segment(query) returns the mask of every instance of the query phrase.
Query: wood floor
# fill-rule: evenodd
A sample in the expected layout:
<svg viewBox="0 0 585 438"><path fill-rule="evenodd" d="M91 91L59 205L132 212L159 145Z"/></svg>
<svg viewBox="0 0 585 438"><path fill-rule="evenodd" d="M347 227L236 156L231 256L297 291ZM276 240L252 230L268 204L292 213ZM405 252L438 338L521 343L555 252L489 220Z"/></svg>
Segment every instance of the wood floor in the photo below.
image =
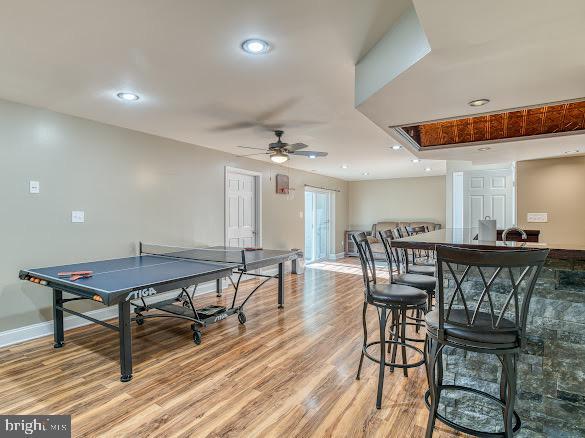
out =
<svg viewBox="0 0 585 438"><path fill-rule="evenodd" d="M143 326L132 325L134 379L128 383L119 382L117 334L94 324L65 332L65 348L52 349L52 338L48 337L0 350L0 412L4 414L71 414L74 436L122 437L127 436L316 437L326 436L345 437L424 437L427 414L422 398L426 383L423 367L411 370L408 379L399 371L386 373L382 410L375 409L377 365L366 359L360 382L355 380L362 339L361 318L362 280L355 258L323 263L307 270L304 275L286 275L286 309L276 310L276 281L271 282L247 304L247 322L244 327L233 317L204 330L202 345L194 345L188 322L166 318L146 320ZM233 295L229 291L221 299L209 294L200 301L208 303L228 303ZM460 436L440 424L435 437ZM378 323L373 309L369 314L373 337ZM253 279L245 288L256 284Z"/></svg>

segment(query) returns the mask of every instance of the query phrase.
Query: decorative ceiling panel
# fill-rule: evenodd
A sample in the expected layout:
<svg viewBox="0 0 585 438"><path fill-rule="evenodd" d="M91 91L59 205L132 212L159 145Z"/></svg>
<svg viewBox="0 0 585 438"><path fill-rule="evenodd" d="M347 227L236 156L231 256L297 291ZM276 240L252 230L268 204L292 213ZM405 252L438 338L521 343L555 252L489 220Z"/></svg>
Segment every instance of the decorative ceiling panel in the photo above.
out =
<svg viewBox="0 0 585 438"><path fill-rule="evenodd" d="M493 113L468 117L437 121L397 127L399 133L420 148L435 148L477 143L485 143L516 140L526 137L562 135L573 134L585 130L585 100L512 110L499 113Z"/></svg>

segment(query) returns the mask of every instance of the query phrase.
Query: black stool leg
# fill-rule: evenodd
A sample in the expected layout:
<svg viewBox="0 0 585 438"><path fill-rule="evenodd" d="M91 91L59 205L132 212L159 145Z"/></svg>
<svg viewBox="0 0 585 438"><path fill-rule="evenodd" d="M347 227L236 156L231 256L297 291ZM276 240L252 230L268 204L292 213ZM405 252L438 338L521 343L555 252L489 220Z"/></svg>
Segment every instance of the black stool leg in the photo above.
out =
<svg viewBox="0 0 585 438"><path fill-rule="evenodd" d="M406 344L406 327L407 309L404 305L401 309L401 337L402 347L401 345L402 355L402 361L405 366L407 363L407 356L405 342ZM404 376L407 377L408 375L408 370L404 366L403 371ZM418 324L417 327L418 329Z"/></svg>
<svg viewBox="0 0 585 438"><path fill-rule="evenodd" d="M398 309L392 309L392 315L393 313L392 319L394 322L394 330L393 334L391 338L394 342L392 344L392 350L391 363L396 363L396 357L398 344L397 344L399 337L399 328L400 330ZM393 372L395 367L391 366L389 371Z"/></svg>
<svg viewBox="0 0 585 438"><path fill-rule="evenodd" d="M504 412L505 432L505 437L509 438L513 437L513 425L516 385L515 355L509 353L503 355L503 370L502 374L506 374L506 389L505 393L506 401Z"/></svg>
<svg viewBox="0 0 585 438"><path fill-rule="evenodd" d="M362 317L363 327L363 345L361 354L357 373L356 380L360 380L360 375L363 363L364 355L364 351L366 347L367 343L367 328L366 315L367 307L368 305L366 301L364 301L363 306L363 313Z"/></svg>
<svg viewBox="0 0 585 438"><path fill-rule="evenodd" d="M381 409L381 404L383 392L384 375L385 367L385 355L386 351L385 346L385 332L386 328L387 308L381 307L379 311L379 315L380 319L379 321L380 325L379 329L380 333L380 360L377 399L376 405L377 409Z"/></svg>
<svg viewBox="0 0 585 438"><path fill-rule="evenodd" d="M430 404L429 413L425 438L432 438L439 402L440 392L436 379L436 369L438 357L442 350L442 346L440 346L438 341L429 337L428 342L429 347L427 368L430 396Z"/></svg>
<svg viewBox="0 0 585 438"><path fill-rule="evenodd" d="M395 318L395 314L392 310L391 313L391 322L389 328L389 339L392 340L393 338L393 333L395 326L396 322ZM390 355L392 347L392 343L388 343L387 350L387 351ZM393 371L393 367L389 370Z"/></svg>

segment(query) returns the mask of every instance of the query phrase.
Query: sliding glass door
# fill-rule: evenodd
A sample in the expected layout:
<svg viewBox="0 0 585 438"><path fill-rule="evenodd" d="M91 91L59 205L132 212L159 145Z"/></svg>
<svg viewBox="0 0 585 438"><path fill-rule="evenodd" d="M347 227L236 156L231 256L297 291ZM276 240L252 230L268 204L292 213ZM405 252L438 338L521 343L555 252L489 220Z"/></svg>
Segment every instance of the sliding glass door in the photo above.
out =
<svg viewBox="0 0 585 438"><path fill-rule="evenodd" d="M310 189L306 189L305 194L305 258L307 262L311 262L327 258L329 255L331 228L331 220L330 216L331 212L331 193L327 191L322 191Z"/></svg>

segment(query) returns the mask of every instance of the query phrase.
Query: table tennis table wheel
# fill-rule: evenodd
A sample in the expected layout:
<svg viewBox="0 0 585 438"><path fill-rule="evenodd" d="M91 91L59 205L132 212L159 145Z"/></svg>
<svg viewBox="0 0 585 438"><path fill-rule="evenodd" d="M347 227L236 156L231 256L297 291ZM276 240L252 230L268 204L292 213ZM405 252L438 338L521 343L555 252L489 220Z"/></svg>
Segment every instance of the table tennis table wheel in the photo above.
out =
<svg viewBox="0 0 585 438"><path fill-rule="evenodd" d="M200 345L202 341L202 333L198 330L194 330L193 333L193 339L195 343L195 344Z"/></svg>
<svg viewBox="0 0 585 438"><path fill-rule="evenodd" d="M244 313L243 312L239 312L238 315L238 319L241 324L245 324L247 319Z"/></svg>

